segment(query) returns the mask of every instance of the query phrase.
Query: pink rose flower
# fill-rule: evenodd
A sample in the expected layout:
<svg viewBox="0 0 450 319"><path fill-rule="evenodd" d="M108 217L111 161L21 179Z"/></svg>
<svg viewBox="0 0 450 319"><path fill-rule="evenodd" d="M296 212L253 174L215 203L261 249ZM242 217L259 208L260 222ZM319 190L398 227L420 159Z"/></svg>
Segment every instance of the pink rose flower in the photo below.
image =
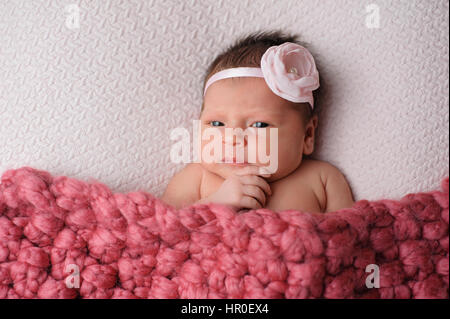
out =
<svg viewBox="0 0 450 319"><path fill-rule="evenodd" d="M316 68L315 62L313 57L307 49L300 45L290 42L286 42L278 46L272 46L263 55L261 61L261 68L266 82L269 87L274 93L283 98L296 103L309 102L312 108L314 107L314 101L312 92L320 86L319 81L319 74Z"/></svg>

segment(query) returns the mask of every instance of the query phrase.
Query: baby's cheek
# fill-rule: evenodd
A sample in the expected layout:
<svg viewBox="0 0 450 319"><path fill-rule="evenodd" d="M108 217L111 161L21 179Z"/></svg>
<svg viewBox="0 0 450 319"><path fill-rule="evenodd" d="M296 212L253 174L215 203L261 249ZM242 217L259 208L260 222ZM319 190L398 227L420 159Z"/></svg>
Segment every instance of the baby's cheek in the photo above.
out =
<svg viewBox="0 0 450 319"><path fill-rule="evenodd" d="M215 128L203 128L199 137L200 151L201 161L209 163L217 162L221 162L223 154L223 146L222 139L223 133L221 129Z"/></svg>
<svg viewBox="0 0 450 319"><path fill-rule="evenodd" d="M275 142L276 136L272 132L272 142L271 144L270 129L260 130L256 133L256 137L255 139L256 143L249 143L248 147L249 151L249 154L252 153L256 155L257 163L266 166L270 164L270 160L275 160L276 155L277 151L277 146Z"/></svg>

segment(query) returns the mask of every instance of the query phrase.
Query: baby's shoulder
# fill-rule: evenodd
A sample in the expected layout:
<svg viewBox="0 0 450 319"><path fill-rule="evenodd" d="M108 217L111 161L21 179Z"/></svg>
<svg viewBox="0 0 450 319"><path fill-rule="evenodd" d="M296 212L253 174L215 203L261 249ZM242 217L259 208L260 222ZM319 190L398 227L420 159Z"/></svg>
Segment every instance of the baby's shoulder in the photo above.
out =
<svg viewBox="0 0 450 319"><path fill-rule="evenodd" d="M337 167L327 162L315 159L305 159L302 161L302 165L306 168L308 168L308 171L311 171L325 176L327 174L338 169Z"/></svg>
<svg viewBox="0 0 450 319"><path fill-rule="evenodd" d="M179 171L174 175L170 183L179 185L183 185L187 182L188 182L192 185L199 184L201 180L202 176L203 169L201 165L198 163L189 163L186 165Z"/></svg>
<svg viewBox="0 0 450 319"><path fill-rule="evenodd" d="M197 163L189 163L173 176L171 180L170 180L164 193L161 197L163 201L178 208L183 206L194 202L199 199L199 194L200 186L202 175L202 167ZM186 187L187 184L190 187Z"/></svg>
<svg viewBox="0 0 450 319"><path fill-rule="evenodd" d="M325 181L327 176L334 173L339 172L339 169L335 166L329 163L329 162L313 159L306 159L302 161L302 165L306 172L307 171L312 173L312 174L320 176L320 178L324 181Z"/></svg>
<svg viewBox="0 0 450 319"><path fill-rule="evenodd" d="M327 173L332 165L327 162L315 159L303 159L301 164L300 166L302 171L306 174L315 175L313 176L319 177L322 179Z"/></svg>
<svg viewBox="0 0 450 319"><path fill-rule="evenodd" d="M326 191L327 179L331 176L336 176L340 174L340 170L335 166L328 162L315 159L304 159L300 165L301 169L300 169L298 174L298 178L309 183L316 193L318 197L324 200Z"/></svg>
<svg viewBox="0 0 450 319"><path fill-rule="evenodd" d="M190 178L194 177L197 178L201 178L201 177L203 173L203 168L201 164L199 163L188 163L182 170L184 176Z"/></svg>

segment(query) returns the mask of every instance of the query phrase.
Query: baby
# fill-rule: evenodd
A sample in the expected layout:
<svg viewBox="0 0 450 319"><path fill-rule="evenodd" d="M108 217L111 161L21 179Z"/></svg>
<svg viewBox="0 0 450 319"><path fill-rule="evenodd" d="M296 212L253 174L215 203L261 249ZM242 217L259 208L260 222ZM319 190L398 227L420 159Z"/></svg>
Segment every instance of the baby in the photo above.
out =
<svg viewBox="0 0 450 319"><path fill-rule="evenodd" d="M217 203L227 205L237 210L265 208L277 211L292 209L314 213L325 213L353 206L354 201L351 190L343 174L330 163L309 158L313 151L318 117L315 113L313 91L319 87L319 75L313 58L306 48L297 43L296 36L286 36L278 31L251 35L239 41L215 59L208 69L205 79L203 104L200 116L202 134L208 129L215 129L221 133L220 150L213 155L214 161L205 161L202 156L198 163L190 163L173 177L161 198L165 202L179 208L198 203ZM269 154L278 154L272 163L265 163L258 155L256 160L250 160L250 154L258 153L264 144L249 143L252 135L263 141ZM227 128L247 133L242 136L235 134L230 139L226 132ZM278 133L274 135L278 144L274 147L271 142L273 128ZM244 158L236 156L238 148L244 150ZM203 137L200 143L202 153L207 145Z"/></svg>

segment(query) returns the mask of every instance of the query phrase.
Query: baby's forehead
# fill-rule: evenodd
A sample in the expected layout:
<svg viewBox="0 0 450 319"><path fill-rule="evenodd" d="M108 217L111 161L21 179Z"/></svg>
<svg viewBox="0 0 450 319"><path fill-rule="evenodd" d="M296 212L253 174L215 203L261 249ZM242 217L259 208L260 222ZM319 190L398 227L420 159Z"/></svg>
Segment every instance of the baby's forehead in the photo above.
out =
<svg viewBox="0 0 450 319"><path fill-rule="evenodd" d="M233 114L245 116L246 115L261 115L276 116L281 115L286 113L287 107L280 105L276 105L268 103L253 103L245 105L246 104L232 104L220 103L214 104L205 104L204 108L203 113L212 114L224 114L233 115Z"/></svg>
<svg viewBox="0 0 450 319"><path fill-rule="evenodd" d="M297 104L282 98L271 91L263 79L259 78L248 78L230 78L215 82L209 88L203 101L202 114L205 112L209 114L223 114L252 115L256 114L268 116L290 115L294 112L296 113L300 110Z"/></svg>
<svg viewBox="0 0 450 319"><path fill-rule="evenodd" d="M282 99L273 100L256 98L250 94L248 94L245 99L241 99L235 100L231 99L217 99L206 101L205 100L202 108L203 112L212 113L236 113L243 114L256 113L273 115L286 114L299 111L299 106L289 101Z"/></svg>

